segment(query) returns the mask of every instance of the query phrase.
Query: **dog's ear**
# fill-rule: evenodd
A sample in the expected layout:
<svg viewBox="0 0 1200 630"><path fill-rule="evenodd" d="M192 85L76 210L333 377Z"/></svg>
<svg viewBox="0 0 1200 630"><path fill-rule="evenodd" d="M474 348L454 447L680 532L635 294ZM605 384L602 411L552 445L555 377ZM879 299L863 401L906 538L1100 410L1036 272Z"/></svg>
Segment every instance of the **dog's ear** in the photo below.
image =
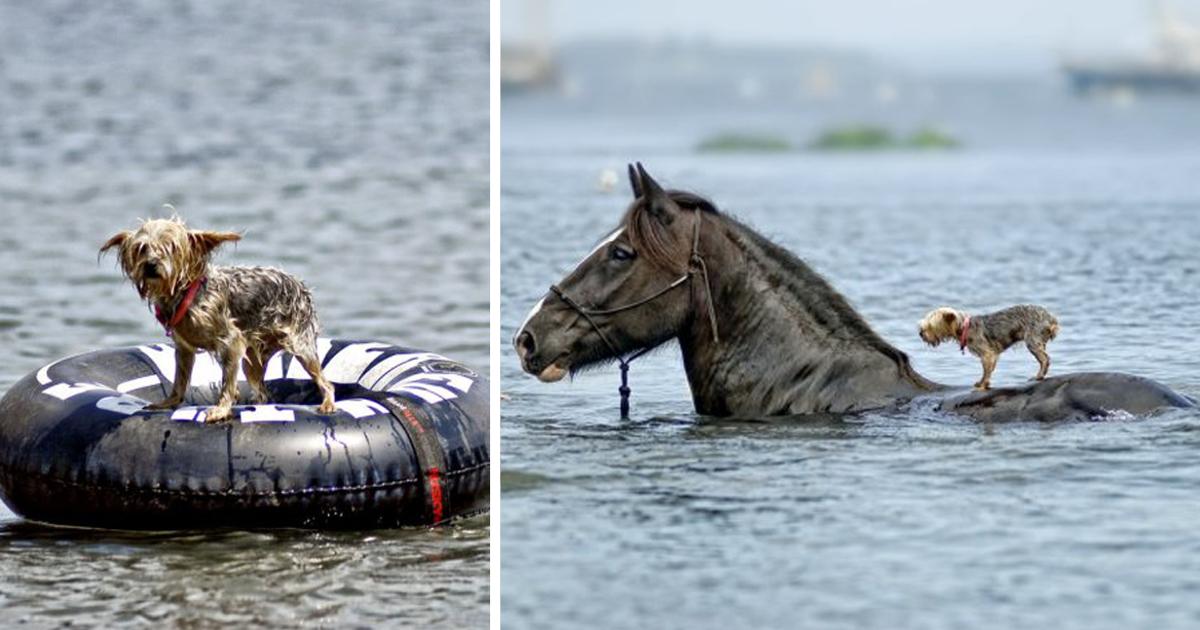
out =
<svg viewBox="0 0 1200 630"><path fill-rule="evenodd" d="M99 253L102 254L114 247L119 247L124 243L126 239L132 235L131 231L126 230L119 232L114 235L99 248Z"/></svg>
<svg viewBox="0 0 1200 630"><path fill-rule="evenodd" d="M222 231L189 230L188 235L189 241L191 245L199 250L202 255L206 255L224 242L233 242L240 241L242 237L239 233Z"/></svg>
<svg viewBox="0 0 1200 630"><path fill-rule="evenodd" d="M954 324L958 318L957 314L952 311L948 311L943 314L943 318L946 324Z"/></svg>

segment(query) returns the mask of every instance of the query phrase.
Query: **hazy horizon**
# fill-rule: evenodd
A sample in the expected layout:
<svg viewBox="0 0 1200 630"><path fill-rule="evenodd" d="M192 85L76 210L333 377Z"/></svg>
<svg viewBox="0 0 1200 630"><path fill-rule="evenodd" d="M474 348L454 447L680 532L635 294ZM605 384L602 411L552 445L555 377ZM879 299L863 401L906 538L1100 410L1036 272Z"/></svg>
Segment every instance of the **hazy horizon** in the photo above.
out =
<svg viewBox="0 0 1200 630"><path fill-rule="evenodd" d="M1088 0L977 2L949 0L908 0L884 4L867 0L845 0L837 4L806 0L783 3L770 0L743 0L739 3L666 1L651 3L615 0L602 4L546 0L548 28L552 42L560 45L592 40L628 38L648 40L704 40L733 45L782 45L825 47L862 52L912 69L939 72L1039 73L1053 69L1064 53L1107 55L1134 54L1148 49L1154 38L1154 11L1157 3L1147 0L1110 0L1101 6ZM531 8L537 0L509 0L502 15L502 39L507 43L525 38L531 29ZM1200 0L1175 0L1165 4L1190 20L1200 16Z"/></svg>

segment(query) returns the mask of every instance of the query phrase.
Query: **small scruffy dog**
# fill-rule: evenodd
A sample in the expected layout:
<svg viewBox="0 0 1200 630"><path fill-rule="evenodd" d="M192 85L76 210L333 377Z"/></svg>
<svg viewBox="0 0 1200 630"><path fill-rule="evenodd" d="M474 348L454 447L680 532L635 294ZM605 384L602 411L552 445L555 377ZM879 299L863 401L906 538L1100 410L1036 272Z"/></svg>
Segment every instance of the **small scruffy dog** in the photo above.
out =
<svg viewBox="0 0 1200 630"><path fill-rule="evenodd" d="M208 262L214 249L223 243L242 239L234 232L190 230L180 218L145 220L137 229L118 232L100 247L101 254L116 246L124 275L133 283L140 296L154 307L156 317L175 341L176 371L172 395L149 409L171 409L181 404L190 381L197 348L213 352L224 371L218 403L205 414L207 423L228 420L237 395L236 379L239 360L259 404L269 401L264 382L265 363L281 348L294 355L324 395L318 411L327 415L335 412L333 387L322 372L317 353L318 322L309 290L296 278L275 268L212 265Z"/></svg>
<svg viewBox="0 0 1200 630"><path fill-rule="evenodd" d="M961 350L968 350L982 360L983 376L973 387L982 390L989 389L990 379L1000 354L1022 339L1039 364L1036 380L1044 379L1050 365L1050 358L1046 351L1046 344L1055 338L1059 330L1059 325L1055 317L1043 307L1032 305L1018 305L989 314L973 316L949 307L941 307L930 312L919 322L919 334L922 340L934 347L944 340L957 339Z"/></svg>

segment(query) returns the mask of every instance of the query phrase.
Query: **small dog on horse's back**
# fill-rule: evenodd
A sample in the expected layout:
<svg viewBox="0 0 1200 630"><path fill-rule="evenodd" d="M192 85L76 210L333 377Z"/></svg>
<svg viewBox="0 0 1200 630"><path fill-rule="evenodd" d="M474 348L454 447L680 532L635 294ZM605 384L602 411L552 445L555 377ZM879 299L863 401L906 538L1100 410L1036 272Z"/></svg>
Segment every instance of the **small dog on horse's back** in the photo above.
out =
<svg viewBox="0 0 1200 630"><path fill-rule="evenodd" d="M121 268L143 298L153 306L158 320L175 340L176 370L173 391L166 399L149 407L156 409L172 409L182 403L189 384L197 348L213 352L222 368L221 392L216 405L205 414L208 422L228 420L237 395L237 368L240 360L258 403L269 401L264 382L265 364L280 349L290 352L310 375L324 397L318 411L324 415L335 412L333 387L323 374L317 351L318 322L309 290L296 278L275 268L209 265L211 254L222 243L241 240L241 235L233 232L190 230L180 218L146 220L136 229L118 232L99 248L101 253L118 247Z"/></svg>
<svg viewBox="0 0 1200 630"><path fill-rule="evenodd" d="M985 390L990 387L990 379L1000 354L1019 341L1024 340L1027 347L1040 364L1035 380L1044 380L1051 362L1045 345L1055 338L1060 329L1057 319L1045 308L1034 305L1018 305L989 314L973 316L959 310L943 306L930 312L919 322L919 336L933 347L946 340L958 340L961 350L968 350L982 361L983 375L974 388Z"/></svg>

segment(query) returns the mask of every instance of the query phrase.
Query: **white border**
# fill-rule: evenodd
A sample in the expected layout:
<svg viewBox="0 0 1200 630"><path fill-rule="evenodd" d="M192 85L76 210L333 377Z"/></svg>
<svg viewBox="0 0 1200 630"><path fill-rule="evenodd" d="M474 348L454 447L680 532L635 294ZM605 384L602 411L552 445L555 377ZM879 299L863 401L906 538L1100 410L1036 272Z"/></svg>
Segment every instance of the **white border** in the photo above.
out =
<svg viewBox="0 0 1200 630"><path fill-rule="evenodd" d="M500 345L500 218L501 214L500 197L501 112L500 105L500 53L502 0L491 0L489 11L489 107L489 161L490 295L490 462L490 528L489 613L491 630L499 630L501 621L501 473L500 469L501 455L500 431L501 411Z"/></svg>

